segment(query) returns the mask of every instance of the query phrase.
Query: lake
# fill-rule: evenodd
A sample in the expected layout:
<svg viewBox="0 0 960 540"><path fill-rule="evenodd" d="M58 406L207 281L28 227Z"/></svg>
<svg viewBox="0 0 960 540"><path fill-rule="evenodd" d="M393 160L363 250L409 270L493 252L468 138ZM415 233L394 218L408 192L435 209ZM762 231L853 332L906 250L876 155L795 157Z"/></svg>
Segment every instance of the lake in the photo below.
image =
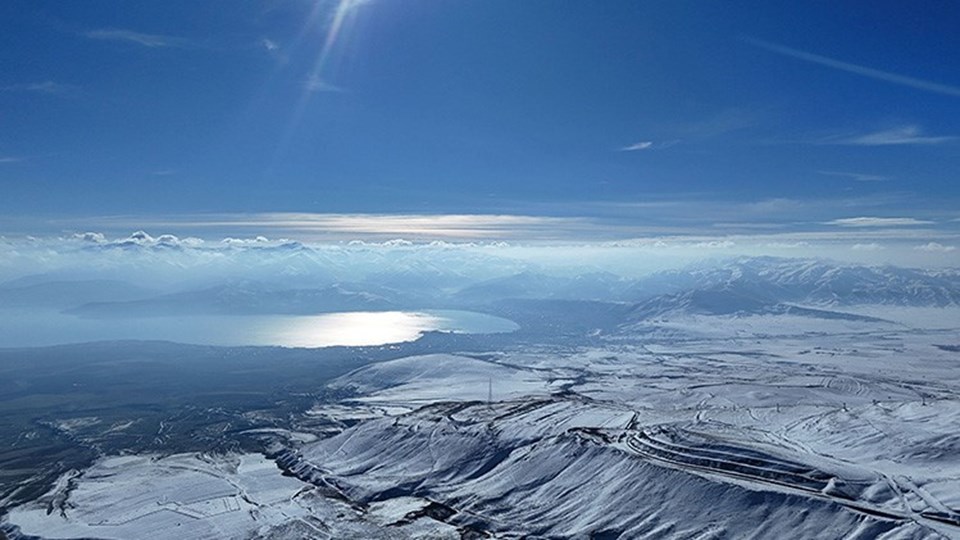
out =
<svg viewBox="0 0 960 540"><path fill-rule="evenodd" d="M0 310L0 347L25 347L108 340L161 340L201 345L242 346L324 347L333 346L371 346L411 341L430 331L440 331L475 334L513 332L519 327L513 321L475 312L447 310L359 312L342 312L313 315L195 316L101 319L88 319L46 310L12 310Z"/></svg>

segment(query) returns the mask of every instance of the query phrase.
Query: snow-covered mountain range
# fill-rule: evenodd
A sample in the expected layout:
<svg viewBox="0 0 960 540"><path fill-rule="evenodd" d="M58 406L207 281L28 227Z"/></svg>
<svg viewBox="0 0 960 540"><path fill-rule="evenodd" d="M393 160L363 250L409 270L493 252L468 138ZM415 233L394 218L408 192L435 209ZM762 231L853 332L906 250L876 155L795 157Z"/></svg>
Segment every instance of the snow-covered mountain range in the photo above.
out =
<svg viewBox="0 0 960 540"><path fill-rule="evenodd" d="M693 266L628 279L605 271L561 276L528 268L516 273L503 273L515 268L506 263L491 271L491 257L451 255L442 261L425 261L410 253L400 263L372 250L355 256L376 258L366 262L379 269L376 273L351 273L341 254L287 247L290 264L283 275L256 279L230 279L202 286L167 284L165 294L152 294L143 286L120 280L65 281L56 277L37 276L0 285L0 307L54 307L89 317L200 314L304 314L346 311L447 308L501 311L504 302L533 301L574 302L607 303L618 312L630 312L628 320L680 314L742 314L791 313L817 317L843 317L844 308L865 305L939 307L960 305L960 269L929 270L887 266L856 266L811 259L749 258L703 262ZM486 280L490 272L502 274Z"/></svg>

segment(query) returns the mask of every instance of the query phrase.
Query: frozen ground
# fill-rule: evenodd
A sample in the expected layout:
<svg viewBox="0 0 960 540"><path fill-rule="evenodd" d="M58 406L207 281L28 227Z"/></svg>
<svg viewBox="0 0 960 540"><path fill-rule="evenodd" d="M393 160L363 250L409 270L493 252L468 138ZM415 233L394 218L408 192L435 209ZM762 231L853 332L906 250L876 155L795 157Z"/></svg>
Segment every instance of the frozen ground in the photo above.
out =
<svg viewBox="0 0 960 540"><path fill-rule="evenodd" d="M59 487L42 499L15 511L15 522L25 534L39 534L47 538L102 538L106 539L171 538L226 539L382 537L387 538L459 538L454 528L430 519L411 519L397 525L407 515L429 504L413 498L391 506L384 503L364 513L347 503L318 495L312 487L294 478L283 476L275 463L258 454L248 454L217 457L187 454L169 456L123 456L104 459L85 472L68 475Z"/></svg>
<svg viewBox="0 0 960 540"><path fill-rule="evenodd" d="M331 386L357 394L334 404L319 404L306 414L343 427L337 435L275 450L273 463L253 455L214 460L188 456L107 459L77 478L65 478L60 489L34 505L14 509L9 519L26 533L47 536L145 537L144 530L167 531L180 522L178 538L209 537L217 531L265 537L296 526L297 536L374 538L425 535L520 537L671 538L960 538L960 309L916 311L888 308L863 311L877 320L826 320L792 316L690 316L636 323L607 338L606 345L579 349L530 349L473 354L415 356L367 366L337 379ZM63 514L45 508L66 493Z"/></svg>

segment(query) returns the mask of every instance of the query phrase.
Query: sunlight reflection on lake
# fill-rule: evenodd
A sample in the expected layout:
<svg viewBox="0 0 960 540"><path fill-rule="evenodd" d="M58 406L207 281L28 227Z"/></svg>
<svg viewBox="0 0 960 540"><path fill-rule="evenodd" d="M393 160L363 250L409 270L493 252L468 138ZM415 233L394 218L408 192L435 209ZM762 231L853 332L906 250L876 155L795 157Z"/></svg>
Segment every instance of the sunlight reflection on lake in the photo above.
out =
<svg viewBox="0 0 960 540"><path fill-rule="evenodd" d="M426 331L437 330L462 332L471 330L455 317L445 317L439 314L412 312L391 311L387 312L347 312L290 318L271 324L265 324L262 329L263 341L290 347L359 346L366 346L411 341L417 339ZM509 326L505 324L503 331L509 331Z"/></svg>
<svg viewBox="0 0 960 540"><path fill-rule="evenodd" d="M394 311L392 312L358 312L340 313L303 317L275 325L268 325L264 330L270 337L270 341L292 347L318 347L335 345L350 346L363 346L410 341L416 339L424 332L439 327L439 318L424 314Z"/></svg>

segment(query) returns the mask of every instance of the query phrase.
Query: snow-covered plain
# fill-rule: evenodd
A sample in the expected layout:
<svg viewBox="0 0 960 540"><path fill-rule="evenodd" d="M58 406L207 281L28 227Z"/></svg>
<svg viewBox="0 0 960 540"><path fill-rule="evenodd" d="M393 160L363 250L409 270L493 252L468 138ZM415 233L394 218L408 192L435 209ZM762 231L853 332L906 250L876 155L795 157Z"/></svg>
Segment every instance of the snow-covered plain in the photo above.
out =
<svg viewBox="0 0 960 540"><path fill-rule="evenodd" d="M916 312L894 307L864 311L873 319L827 320L786 314L739 316L684 315L631 323L598 346L417 356L366 366L335 380L331 386L357 394L334 404L319 404L306 414L345 427L339 434L274 452L275 464L254 456L202 460L191 456L107 459L75 479L62 513L44 511L50 499L13 510L8 519L28 534L120 538L146 537L143 530L170 531L180 523L177 538L228 536L269 537L296 525L294 536L328 538L453 537L488 534L496 537L655 538L960 538L960 308ZM98 479L109 476L110 490ZM277 464L291 476L281 478Z"/></svg>
<svg viewBox="0 0 960 540"><path fill-rule="evenodd" d="M313 538L364 537L403 538L428 535L438 538L456 538L454 528L433 520L413 520L385 529L426 504L413 499L400 509L377 508L369 513L372 519L349 504L319 495L309 486L294 478L281 475L275 463L258 454L215 456L181 454L169 456L118 456L104 459L82 473L72 474L46 497L16 512L16 522L24 534L40 534L47 538L101 538L108 539L169 538L225 539L230 538ZM337 523L333 532L326 523ZM64 501L61 509L56 502Z"/></svg>

